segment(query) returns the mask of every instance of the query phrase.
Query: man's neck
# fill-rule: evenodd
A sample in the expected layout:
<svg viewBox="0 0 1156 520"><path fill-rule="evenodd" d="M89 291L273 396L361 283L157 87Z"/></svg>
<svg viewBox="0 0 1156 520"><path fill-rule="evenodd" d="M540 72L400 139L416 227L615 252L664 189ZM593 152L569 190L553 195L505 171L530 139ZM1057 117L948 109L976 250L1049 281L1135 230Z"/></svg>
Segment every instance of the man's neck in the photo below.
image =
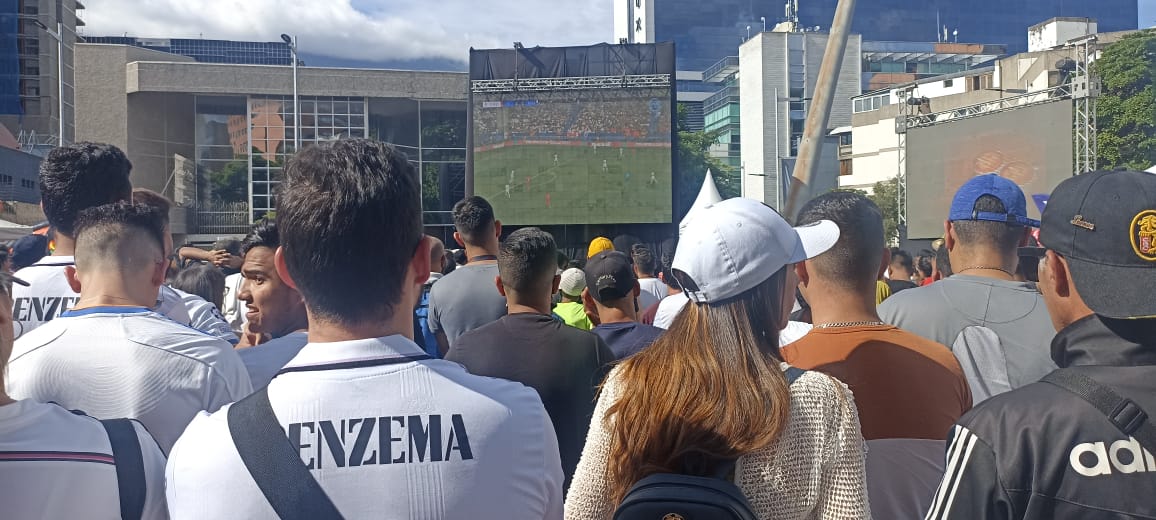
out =
<svg viewBox="0 0 1156 520"><path fill-rule="evenodd" d="M389 336L400 335L413 340L412 309L401 309L395 306L393 316L389 319L369 319L356 323L341 323L315 316L310 312L308 331L308 343L328 343L380 338Z"/></svg>
<svg viewBox="0 0 1156 520"><path fill-rule="evenodd" d="M622 323L626 323L637 322L636 314L632 308L628 309L623 307L607 307L600 304L596 307L598 308L599 320L601 324Z"/></svg>
<svg viewBox="0 0 1156 520"><path fill-rule="evenodd" d="M497 249L496 245L491 244L482 246L478 246L466 244L465 247L468 265L490 262L491 263L496 261ZM495 257L484 260L479 260L475 261L474 259L479 257Z"/></svg>
<svg viewBox="0 0 1156 520"><path fill-rule="evenodd" d="M1018 259L1014 254L1005 255L995 251L970 251L957 249L951 256L951 263L954 274L974 276L1002 280L1014 280Z"/></svg>
<svg viewBox="0 0 1156 520"><path fill-rule="evenodd" d="M655 278L655 277L647 273L638 273L636 270L636 275L637 279L641 280L644 279L651 279Z"/></svg>
<svg viewBox="0 0 1156 520"><path fill-rule="evenodd" d="M806 295L812 311L812 322L816 325L836 323L871 322L881 321L876 309L875 297L874 292L861 294L857 292L827 288L823 289L809 291Z"/></svg>
<svg viewBox="0 0 1156 520"><path fill-rule="evenodd" d="M101 284L91 284L83 288L80 298L72 308L77 310L87 308L113 306L136 307L152 308L156 306L159 291L159 287L139 290L119 280L106 280Z"/></svg>
<svg viewBox="0 0 1156 520"><path fill-rule="evenodd" d="M534 314L551 315L551 299L549 294L542 297L527 297L515 293L508 287L506 288L507 312L508 315L529 313Z"/></svg>
<svg viewBox="0 0 1156 520"><path fill-rule="evenodd" d="M288 326L282 329L282 331L278 334L272 334L273 338L277 338L286 336L296 332L304 332L308 330L308 319L306 316L302 316L300 320L294 320L294 322Z"/></svg>
<svg viewBox="0 0 1156 520"><path fill-rule="evenodd" d="M53 238L54 244L55 247L51 256L74 256L75 248L75 240L60 233L56 233Z"/></svg>

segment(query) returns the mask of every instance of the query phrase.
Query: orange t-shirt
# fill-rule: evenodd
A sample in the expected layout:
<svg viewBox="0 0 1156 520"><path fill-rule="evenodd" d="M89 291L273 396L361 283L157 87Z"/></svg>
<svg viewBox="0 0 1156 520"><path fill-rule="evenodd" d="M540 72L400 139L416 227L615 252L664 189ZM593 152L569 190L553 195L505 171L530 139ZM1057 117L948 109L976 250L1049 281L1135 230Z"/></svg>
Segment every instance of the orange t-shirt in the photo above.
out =
<svg viewBox="0 0 1156 520"><path fill-rule="evenodd" d="M971 393L961 366L950 350L945 346L889 325L850 327L816 328L799 340L783 348L782 355L788 363L801 369L814 370L828 374L847 384L854 394L864 439L908 438L946 440L949 429L972 405Z"/></svg>

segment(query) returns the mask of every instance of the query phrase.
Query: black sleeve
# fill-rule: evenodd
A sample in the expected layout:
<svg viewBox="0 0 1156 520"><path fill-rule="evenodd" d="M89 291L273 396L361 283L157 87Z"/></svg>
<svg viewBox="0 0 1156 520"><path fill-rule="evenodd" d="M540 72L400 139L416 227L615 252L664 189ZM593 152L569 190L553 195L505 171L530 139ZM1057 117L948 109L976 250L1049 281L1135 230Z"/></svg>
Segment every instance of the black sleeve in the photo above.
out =
<svg viewBox="0 0 1156 520"><path fill-rule="evenodd" d="M1012 503L999 478L996 455L990 445L963 426L956 425L952 430L946 454L946 469L940 485L933 495L926 520L1010 520L1014 514Z"/></svg>

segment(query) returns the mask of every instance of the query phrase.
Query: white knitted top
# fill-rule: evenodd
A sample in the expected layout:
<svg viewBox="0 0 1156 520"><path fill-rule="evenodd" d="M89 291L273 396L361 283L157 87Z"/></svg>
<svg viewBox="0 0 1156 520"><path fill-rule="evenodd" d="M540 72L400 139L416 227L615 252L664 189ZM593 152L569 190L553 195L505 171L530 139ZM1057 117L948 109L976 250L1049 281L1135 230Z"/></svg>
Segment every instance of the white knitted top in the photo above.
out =
<svg viewBox="0 0 1156 520"><path fill-rule="evenodd" d="M815 371L808 371L791 385L791 408L789 422L776 444L739 458L734 478L759 518L767 520L820 519L827 520L858 520L871 518L865 479L865 461L866 445L862 438L857 413L850 390L837 380ZM607 461L612 436L602 423L608 407L620 397L619 371L616 367L610 374L599 398L589 430L585 447L565 501L565 520L607 520L612 518L615 507L608 496Z"/></svg>

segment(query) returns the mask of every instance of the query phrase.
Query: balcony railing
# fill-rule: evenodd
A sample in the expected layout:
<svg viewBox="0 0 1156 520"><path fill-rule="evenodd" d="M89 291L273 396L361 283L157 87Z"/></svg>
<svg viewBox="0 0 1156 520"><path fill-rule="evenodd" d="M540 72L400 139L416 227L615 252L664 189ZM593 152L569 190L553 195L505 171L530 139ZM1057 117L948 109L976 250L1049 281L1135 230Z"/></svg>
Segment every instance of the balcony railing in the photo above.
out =
<svg viewBox="0 0 1156 520"><path fill-rule="evenodd" d="M248 202L235 202L233 203L211 203L195 210L195 225L191 232L199 234L246 234L250 229L250 216Z"/></svg>

